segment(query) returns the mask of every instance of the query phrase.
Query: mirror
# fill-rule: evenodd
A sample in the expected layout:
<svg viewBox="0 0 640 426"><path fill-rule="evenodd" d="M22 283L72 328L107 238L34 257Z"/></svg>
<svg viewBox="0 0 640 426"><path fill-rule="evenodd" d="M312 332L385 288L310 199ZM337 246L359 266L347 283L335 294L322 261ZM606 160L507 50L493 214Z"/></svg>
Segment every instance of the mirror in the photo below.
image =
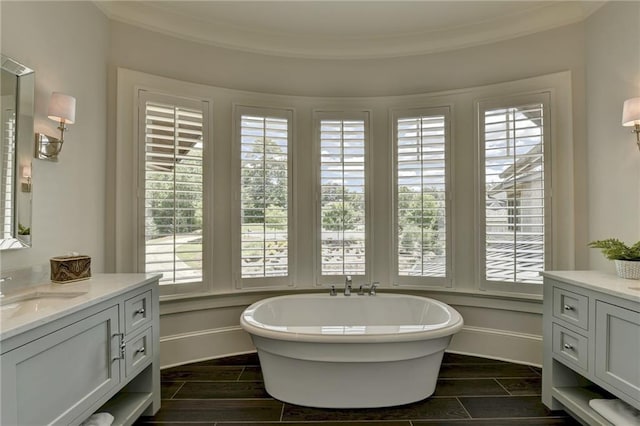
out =
<svg viewBox="0 0 640 426"><path fill-rule="evenodd" d="M0 54L1 63L0 98L0 250L31 247L32 194L31 189L31 154L33 134L35 76L33 70L4 55Z"/></svg>

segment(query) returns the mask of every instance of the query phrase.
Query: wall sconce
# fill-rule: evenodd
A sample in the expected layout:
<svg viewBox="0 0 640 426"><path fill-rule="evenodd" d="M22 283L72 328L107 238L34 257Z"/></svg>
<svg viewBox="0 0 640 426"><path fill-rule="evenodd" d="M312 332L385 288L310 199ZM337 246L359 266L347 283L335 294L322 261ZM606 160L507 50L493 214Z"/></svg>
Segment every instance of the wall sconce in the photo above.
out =
<svg viewBox="0 0 640 426"><path fill-rule="evenodd" d="M32 178L31 167L30 165L26 165L22 167L22 177L24 180L21 185L22 192L29 193L31 192L32 188Z"/></svg>
<svg viewBox="0 0 640 426"><path fill-rule="evenodd" d="M35 158L47 160L56 161L58 156L61 151L64 140L64 133L67 129L66 124L72 124L75 122L76 100L74 97L57 92L53 92L50 100L48 112L48 118L59 122L60 137L57 138L40 133L36 133L35 152Z"/></svg>
<svg viewBox="0 0 640 426"><path fill-rule="evenodd" d="M638 147L640 150L640 97L637 97L626 100L623 105L622 126L629 127L633 126L632 132L636 133Z"/></svg>

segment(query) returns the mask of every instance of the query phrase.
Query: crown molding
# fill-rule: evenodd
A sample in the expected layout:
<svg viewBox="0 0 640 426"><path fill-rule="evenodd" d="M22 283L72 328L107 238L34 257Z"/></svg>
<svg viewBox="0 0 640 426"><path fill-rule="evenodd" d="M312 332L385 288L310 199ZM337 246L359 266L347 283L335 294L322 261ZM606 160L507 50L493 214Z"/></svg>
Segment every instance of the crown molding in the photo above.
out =
<svg viewBox="0 0 640 426"><path fill-rule="evenodd" d="M194 42L207 44L223 48L265 55L313 59L366 59L387 58L422 55L482 45L524 36L583 21L606 2L600 1L569 1L543 2L538 6L514 13L466 25L415 32L378 37L365 37L321 35L311 36L300 32L286 33L238 27L219 20L174 13L164 8L154 6L154 2L120 1L95 1L96 6L110 19Z"/></svg>

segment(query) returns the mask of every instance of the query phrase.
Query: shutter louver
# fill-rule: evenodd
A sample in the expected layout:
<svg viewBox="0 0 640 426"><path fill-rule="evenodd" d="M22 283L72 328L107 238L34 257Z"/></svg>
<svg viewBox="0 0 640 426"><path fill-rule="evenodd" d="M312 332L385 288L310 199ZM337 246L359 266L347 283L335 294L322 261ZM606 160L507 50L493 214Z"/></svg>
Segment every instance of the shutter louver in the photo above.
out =
<svg viewBox="0 0 640 426"><path fill-rule="evenodd" d="M447 272L446 197L446 123L444 115L399 118L396 122L397 160L396 206L397 232L397 248L398 276L446 277Z"/></svg>
<svg viewBox="0 0 640 426"><path fill-rule="evenodd" d="M484 111L484 132L485 222L485 278L489 281L541 284L543 278L538 274L545 269L545 208L543 104L534 104L524 106L493 109Z"/></svg>
<svg viewBox="0 0 640 426"><path fill-rule="evenodd" d="M365 254L366 241L365 188L365 120L320 120L320 127L320 204L321 226L321 275L364 275L366 271Z"/></svg>
<svg viewBox="0 0 640 426"><path fill-rule="evenodd" d="M288 185L289 177L288 128L288 119L250 115L241 115L240 132L241 194L241 278L278 277L288 277L289 249L288 238L289 190Z"/></svg>
<svg viewBox="0 0 640 426"><path fill-rule="evenodd" d="M145 219L144 233L145 241L145 271L149 273L163 273L161 284L173 283L178 284L202 281L203 242L202 238L203 216L203 111L155 102L147 101L145 105L145 152L144 197Z"/></svg>

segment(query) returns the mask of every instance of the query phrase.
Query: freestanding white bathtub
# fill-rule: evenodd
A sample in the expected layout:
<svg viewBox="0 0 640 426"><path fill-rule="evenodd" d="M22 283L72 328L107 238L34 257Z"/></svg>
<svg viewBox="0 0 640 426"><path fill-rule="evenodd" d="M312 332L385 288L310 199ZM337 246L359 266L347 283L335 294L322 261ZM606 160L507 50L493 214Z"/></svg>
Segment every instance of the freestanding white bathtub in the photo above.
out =
<svg viewBox="0 0 640 426"><path fill-rule="evenodd" d="M275 297L260 301L248 307L241 316L241 327L250 334L258 352L267 392L277 399L297 405L328 408L356 408L394 406L418 401L430 396L434 391L443 355L453 335L463 327L463 320L460 314L448 305L432 299L410 295L380 294L374 296L312 294Z"/></svg>

